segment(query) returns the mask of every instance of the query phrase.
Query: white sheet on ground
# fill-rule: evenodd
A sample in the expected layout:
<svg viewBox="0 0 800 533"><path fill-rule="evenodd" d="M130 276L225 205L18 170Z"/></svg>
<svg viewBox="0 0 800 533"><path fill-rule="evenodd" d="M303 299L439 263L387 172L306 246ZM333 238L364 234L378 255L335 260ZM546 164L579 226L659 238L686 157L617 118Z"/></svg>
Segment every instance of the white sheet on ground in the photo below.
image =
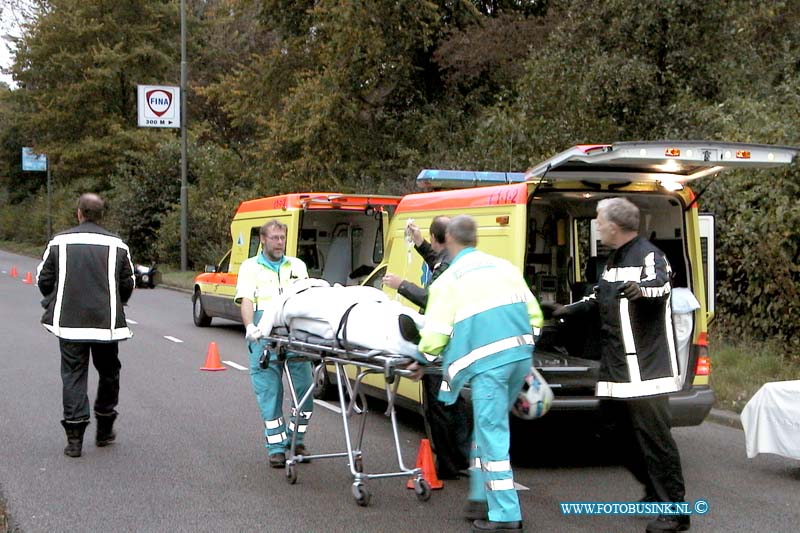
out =
<svg viewBox="0 0 800 533"><path fill-rule="evenodd" d="M741 419L746 439L746 449L748 458L752 458L761 453L771 453L800 460L800 380L765 383L748 402L741 415Z"/></svg>
<svg viewBox="0 0 800 533"><path fill-rule="evenodd" d="M399 315L408 315L420 329L425 321L422 315L391 299L381 290L366 286L329 286L324 280L308 279L295 283L278 298L273 299L264 311L258 326L265 334L277 327L285 327L294 332L299 330L324 339L333 340L337 335L342 318L348 309L352 307L346 322L346 329L337 336L340 341L346 337L348 344L369 349L400 355L417 355L417 345L402 338L399 328Z"/></svg>

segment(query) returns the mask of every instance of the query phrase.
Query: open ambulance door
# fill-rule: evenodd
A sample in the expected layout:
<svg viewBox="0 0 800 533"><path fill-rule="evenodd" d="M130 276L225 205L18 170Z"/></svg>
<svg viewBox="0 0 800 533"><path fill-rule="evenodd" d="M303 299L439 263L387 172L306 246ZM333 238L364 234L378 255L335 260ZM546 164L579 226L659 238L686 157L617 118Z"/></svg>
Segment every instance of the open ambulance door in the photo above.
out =
<svg viewBox="0 0 800 533"><path fill-rule="evenodd" d="M706 291L706 303L707 321L709 322L713 319L715 311L715 219L713 214L707 213L703 213L699 215L699 224L700 242Z"/></svg>

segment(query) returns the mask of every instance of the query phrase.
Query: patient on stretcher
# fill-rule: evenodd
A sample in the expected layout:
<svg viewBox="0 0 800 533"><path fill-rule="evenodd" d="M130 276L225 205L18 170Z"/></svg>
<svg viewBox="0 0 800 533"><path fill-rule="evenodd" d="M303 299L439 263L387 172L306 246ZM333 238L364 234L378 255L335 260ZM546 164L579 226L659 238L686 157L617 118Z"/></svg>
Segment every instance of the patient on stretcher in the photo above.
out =
<svg viewBox="0 0 800 533"><path fill-rule="evenodd" d="M298 281L288 288L278 297L271 300L257 325L264 335L270 335L285 328L292 337L310 342L335 341L337 345L347 349L360 348L395 355L418 357L416 330L421 329L424 323L423 315L389 298L383 291L369 286L331 286L326 280L311 278Z"/></svg>

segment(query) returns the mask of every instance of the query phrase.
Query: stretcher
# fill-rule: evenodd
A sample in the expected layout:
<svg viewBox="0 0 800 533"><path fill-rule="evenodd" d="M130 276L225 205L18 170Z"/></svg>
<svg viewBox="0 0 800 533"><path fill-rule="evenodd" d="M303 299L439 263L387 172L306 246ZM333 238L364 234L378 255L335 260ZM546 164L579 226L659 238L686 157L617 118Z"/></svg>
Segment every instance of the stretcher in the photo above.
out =
<svg viewBox="0 0 800 533"><path fill-rule="evenodd" d="M296 441L297 433L293 431L285 466L285 474L289 485L297 482L297 465L316 459L347 457L349 470L353 480L351 490L357 504L361 506L369 506L371 495L366 485L368 480L399 477L411 478L416 496L421 501L427 501L431 495L431 485L423 477L421 468L410 468L406 466L401 453L395 409L395 399L400 378L411 374L405 367L415 360L408 356L400 356L376 350L353 348L344 343L319 339L300 340L294 336L273 334L262 339L265 355L262 360L269 364L268 350L277 355L277 364L284 364L284 373L289 383L292 406L297 413L313 393L313 384L301 397L297 397L287 363L289 353L292 360L303 359L310 361L314 366L314 383L329 364L334 366L346 450L341 452L306 455L296 455ZM385 379L385 388L388 404L385 414L390 418L399 471L368 473L364 471L362 444L364 439L367 408L366 398L361 386L364 378L372 374L382 374ZM352 384L344 371L346 365L354 365L358 370ZM360 416L355 440L351 431L350 420L354 416ZM428 366L426 372L441 372L440 368Z"/></svg>

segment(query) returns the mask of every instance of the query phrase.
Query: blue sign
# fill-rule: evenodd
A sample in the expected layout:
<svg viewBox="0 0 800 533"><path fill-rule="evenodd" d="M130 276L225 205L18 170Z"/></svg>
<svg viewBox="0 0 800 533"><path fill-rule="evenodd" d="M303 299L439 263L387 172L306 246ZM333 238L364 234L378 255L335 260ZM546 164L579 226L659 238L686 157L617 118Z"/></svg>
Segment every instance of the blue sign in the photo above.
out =
<svg viewBox="0 0 800 533"><path fill-rule="evenodd" d="M42 172L47 171L47 159L46 155L38 154L34 153L31 147L22 147L22 171L40 171Z"/></svg>

